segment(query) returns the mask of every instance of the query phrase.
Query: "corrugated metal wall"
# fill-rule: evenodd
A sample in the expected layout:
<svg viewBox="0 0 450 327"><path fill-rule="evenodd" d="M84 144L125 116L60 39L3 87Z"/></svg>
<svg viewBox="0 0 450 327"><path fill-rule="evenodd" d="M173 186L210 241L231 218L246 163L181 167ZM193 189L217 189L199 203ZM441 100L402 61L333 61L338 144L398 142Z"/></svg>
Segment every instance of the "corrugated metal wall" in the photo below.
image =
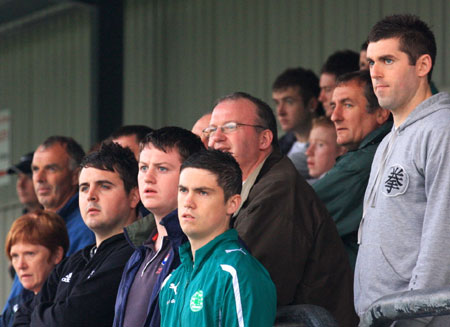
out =
<svg viewBox="0 0 450 327"><path fill-rule="evenodd" d="M89 147L91 140L91 95L92 13L85 7L70 5L63 5L36 14L6 26L0 26L0 109L10 109L12 119L11 132L11 161L15 164L24 153L34 150L38 144L50 135L59 134L71 136L78 140L84 147ZM12 221L20 215L20 208L16 198L14 185L15 179L11 178L10 186L0 186L0 295L0 309L2 308L10 287L10 281L6 271L8 263L4 254L4 239Z"/></svg>
<svg viewBox="0 0 450 327"><path fill-rule="evenodd" d="M296 66L308 67L318 73L322 64L329 54L339 49L349 48L358 51L372 25L383 16L394 13L414 13L430 24L436 36L439 50L433 80L439 87L450 86L450 66L447 59L450 55L450 6L448 0L388 0L384 1L368 0L229 0L225 1L217 0L127 0L125 14L125 58L124 123L145 123L157 128L169 124L190 128L200 114L210 110L215 98L236 90L243 90L269 101L271 83L285 68Z"/></svg>

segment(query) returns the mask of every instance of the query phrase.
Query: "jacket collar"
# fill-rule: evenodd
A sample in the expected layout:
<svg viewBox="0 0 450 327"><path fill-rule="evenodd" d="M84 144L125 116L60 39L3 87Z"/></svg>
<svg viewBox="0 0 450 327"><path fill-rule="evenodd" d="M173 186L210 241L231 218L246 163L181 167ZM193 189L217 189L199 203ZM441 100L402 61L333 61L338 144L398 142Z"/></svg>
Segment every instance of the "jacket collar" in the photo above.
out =
<svg viewBox="0 0 450 327"><path fill-rule="evenodd" d="M96 254L103 251L106 247L107 248L113 244L119 242L123 241L125 237L123 233L121 233L112 236L102 242L96 251ZM95 245L94 243L93 245L85 247L82 251L83 258L87 261L91 260L91 257L90 252Z"/></svg>
<svg viewBox="0 0 450 327"><path fill-rule="evenodd" d="M141 246L149 237L156 228L156 221L152 213L137 221L130 225L124 228L124 233L127 240L134 248ZM164 226L168 233L170 241L178 240L180 237L185 239L184 233L183 233L179 224L177 208L161 220L160 224Z"/></svg>
<svg viewBox="0 0 450 327"><path fill-rule="evenodd" d="M381 125L381 126L370 133L363 139L358 148L358 150L366 147L373 144L380 143L383 138L391 131L393 123L392 121L388 121Z"/></svg>
<svg viewBox="0 0 450 327"><path fill-rule="evenodd" d="M66 221L70 213L71 213L78 208L79 204L79 194L80 193L76 192L57 213L59 215Z"/></svg>
<svg viewBox="0 0 450 327"><path fill-rule="evenodd" d="M204 264L203 263L209 259L211 255L219 244L226 240L233 240L238 241L238 232L234 229L230 229L225 232L221 234L205 245L196 251L195 258L195 262L193 262L192 258L191 244L188 242L180 246L180 258L182 263L187 265L190 267L194 266L195 270L196 269Z"/></svg>
<svg viewBox="0 0 450 327"><path fill-rule="evenodd" d="M136 248L142 245L148 238L156 227L156 222L154 217L152 213L138 220L132 224L124 228L125 237L132 247Z"/></svg>

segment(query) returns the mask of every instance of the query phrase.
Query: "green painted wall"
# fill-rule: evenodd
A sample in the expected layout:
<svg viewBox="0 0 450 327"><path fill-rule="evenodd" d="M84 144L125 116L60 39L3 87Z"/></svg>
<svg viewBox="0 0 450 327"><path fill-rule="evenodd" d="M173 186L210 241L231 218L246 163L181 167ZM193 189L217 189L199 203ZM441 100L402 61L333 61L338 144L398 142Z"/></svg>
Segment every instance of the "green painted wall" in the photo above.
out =
<svg viewBox="0 0 450 327"><path fill-rule="evenodd" d="M189 129L202 113L210 110L215 99L232 91L243 90L270 102L271 84L278 74L288 67L302 66L313 69L317 74L324 60L335 50L347 48L358 51L372 25L383 16L394 13L414 13L430 24L435 32L439 51L433 79L439 87L450 86L450 64L444 59L450 57L450 3L445 0L411 0L379 1L357 0L226 0L157 0L151 1L127 0L125 14L125 52L124 123L145 123L155 127L175 124Z"/></svg>

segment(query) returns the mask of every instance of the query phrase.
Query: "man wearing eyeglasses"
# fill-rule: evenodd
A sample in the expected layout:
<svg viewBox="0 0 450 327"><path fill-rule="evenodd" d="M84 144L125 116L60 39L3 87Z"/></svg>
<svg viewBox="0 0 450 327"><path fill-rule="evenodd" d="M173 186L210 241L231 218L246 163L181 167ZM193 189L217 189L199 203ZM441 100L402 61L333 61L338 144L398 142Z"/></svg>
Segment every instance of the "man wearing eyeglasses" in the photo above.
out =
<svg viewBox="0 0 450 327"><path fill-rule="evenodd" d="M243 174L242 205L232 218L231 224L237 231L252 253L268 270L277 288L277 305L304 304L314 304L324 307L332 313L341 326L356 326L356 315L353 308L352 276L348 258L331 217L312 189L298 173L290 160L281 154L278 143L276 121L271 108L264 102L246 93L238 92L219 99L214 108L209 127L203 131L209 139L209 147L231 153L239 164Z"/></svg>

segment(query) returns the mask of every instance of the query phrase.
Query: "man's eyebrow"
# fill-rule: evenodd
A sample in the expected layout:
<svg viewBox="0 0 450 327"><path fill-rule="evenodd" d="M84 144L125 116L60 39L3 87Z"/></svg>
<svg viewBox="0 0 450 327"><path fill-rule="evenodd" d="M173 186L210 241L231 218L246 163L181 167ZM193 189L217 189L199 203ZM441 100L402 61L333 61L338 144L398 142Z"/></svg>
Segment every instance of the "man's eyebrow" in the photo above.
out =
<svg viewBox="0 0 450 327"><path fill-rule="evenodd" d="M202 186L194 188L194 191L198 192L199 191L203 191L214 192L214 190L215 189L211 188L205 186Z"/></svg>
<svg viewBox="0 0 450 327"><path fill-rule="evenodd" d="M44 166L45 169L52 168L61 168L61 167L60 165L56 163L51 163L53 164L48 164ZM36 167L35 165L34 167Z"/></svg>
<svg viewBox="0 0 450 327"><path fill-rule="evenodd" d="M111 185L115 185L114 183L108 180L98 180L94 182L97 185L101 185L106 184ZM79 186L89 185L91 183L87 182L82 182L84 183L80 183Z"/></svg>
<svg viewBox="0 0 450 327"><path fill-rule="evenodd" d="M97 184L106 184L115 185L114 183L108 180L98 180L94 182Z"/></svg>
<svg viewBox="0 0 450 327"><path fill-rule="evenodd" d="M396 56L389 54L383 54L385 55L381 55L375 58L379 60L391 59L395 59L396 57ZM371 57L367 56L366 59L368 61L373 61L375 60Z"/></svg>

